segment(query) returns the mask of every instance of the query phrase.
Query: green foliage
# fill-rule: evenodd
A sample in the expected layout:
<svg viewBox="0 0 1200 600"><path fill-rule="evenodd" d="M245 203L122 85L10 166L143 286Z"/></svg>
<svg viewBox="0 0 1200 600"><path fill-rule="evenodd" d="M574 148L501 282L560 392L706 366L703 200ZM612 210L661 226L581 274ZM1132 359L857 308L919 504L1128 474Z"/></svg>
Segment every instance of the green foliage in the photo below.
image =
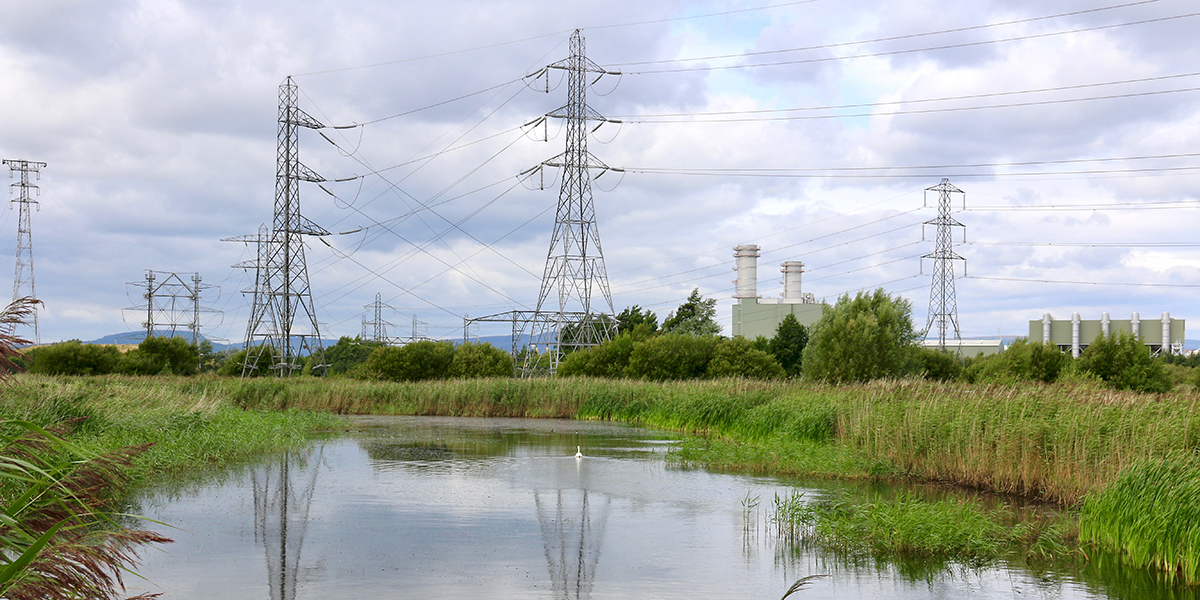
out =
<svg viewBox="0 0 1200 600"><path fill-rule="evenodd" d="M706 375L708 364L715 352L719 342L717 337L677 333L665 333L634 344L625 374L630 378L660 381L669 380L699 379Z"/></svg>
<svg viewBox="0 0 1200 600"><path fill-rule="evenodd" d="M175 337L152 336L145 339L136 348L125 353L118 367L120 373L136 375L155 375L160 374L193 375L197 372L200 357L198 348L183 338Z"/></svg>
<svg viewBox="0 0 1200 600"><path fill-rule="evenodd" d="M648 309L642 309L638 305L634 305L625 309L618 314L616 318L618 326L618 334L631 333L637 326L645 324L649 334L655 333L658 329L658 319L656 314Z"/></svg>
<svg viewBox="0 0 1200 600"><path fill-rule="evenodd" d="M1130 564L1141 567L1154 566L1172 576L1178 574L1188 585L1200 584L1200 467L1193 456L1177 456L1172 458L1139 462L1122 472L1101 494L1090 496L1083 506L1080 528L1081 539L1121 554Z"/></svg>
<svg viewBox="0 0 1200 600"><path fill-rule="evenodd" d="M382 342L363 340L359 337L342 336L335 345L324 349L324 360L328 365L328 375L340 375L345 374L366 361L375 349L387 345Z"/></svg>
<svg viewBox="0 0 1200 600"><path fill-rule="evenodd" d="M917 347L917 357L919 365L918 369L926 379L938 381L952 381L958 379L964 370L963 361L954 353L931 348Z"/></svg>
<svg viewBox="0 0 1200 600"><path fill-rule="evenodd" d="M769 342L769 351L783 368L788 377L798 377L802 369L802 357L804 349L808 343L808 329L799 323L794 314L788 313L777 327L775 335Z"/></svg>
<svg viewBox="0 0 1200 600"><path fill-rule="evenodd" d="M1071 357L1060 350L1056 345L1039 342L1030 342L1024 338L1019 338L1000 354L975 359L963 375L967 381L975 383L1010 383L1018 381L1037 381L1045 383L1055 382L1071 364Z"/></svg>
<svg viewBox="0 0 1200 600"><path fill-rule="evenodd" d="M472 343L468 342L458 346L454 350L449 372L449 376L453 378L510 377L513 373L513 360L511 355L487 343Z"/></svg>
<svg viewBox="0 0 1200 600"><path fill-rule="evenodd" d="M635 327L635 332L621 334L614 339L601 345L568 355L559 366L557 372L558 376L581 376L607 378L617 378L624 377L634 348L637 343L636 331L646 330L646 324L642 323Z"/></svg>
<svg viewBox="0 0 1200 600"><path fill-rule="evenodd" d="M262 377L273 376L277 373L270 368L275 363L274 350L272 346L264 344L235 352L226 359L217 371L217 375L241 377L248 361L255 367L246 374L250 377Z"/></svg>
<svg viewBox="0 0 1200 600"><path fill-rule="evenodd" d="M1085 349L1079 360L1080 369L1098 376L1109 386L1115 389L1145 392L1165 393L1173 387L1169 376L1164 369L1162 362L1151 356L1148 348L1132 333L1120 332L1110 336L1100 336Z"/></svg>
<svg viewBox="0 0 1200 600"><path fill-rule="evenodd" d="M696 287L686 301L682 304L663 321L662 330L663 334L680 334L696 336L718 336L721 332L721 326L716 321L716 299L704 299Z"/></svg>
<svg viewBox="0 0 1200 600"><path fill-rule="evenodd" d="M730 340L721 339L706 369L706 376L711 379L730 377L739 377L751 379L777 379L785 377L785 371L773 356L761 350L755 349L753 343L740 336Z"/></svg>
<svg viewBox="0 0 1200 600"><path fill-rule="evenodd" d="M398 347L383 347L375 349L361 367L361 373L371 379L398 381L418 381L449 378L455 349L451 342L423 340Z"/></svg>
<svg viewBox="0 0 1200 600"><path fill-rule="evenodd" d="M101 375L116 372L122 356L116 347L81 343L78 339L69 341L35 348L28 352L30 363L29 372L50 375Z"/></svg>
<svg viewBox="0 0 1200 600"><path fill-rule="evenodd" d="M911 303L905 299L890 296L881 288L870 294L859 293L853 298L844 294L833 307L826 307L820 319L814 326L803 354L802 373L808 379L833 383L860 382L889 377L901 377L910 373L914 365L916 334L913 329L911 318Z"/></svg>

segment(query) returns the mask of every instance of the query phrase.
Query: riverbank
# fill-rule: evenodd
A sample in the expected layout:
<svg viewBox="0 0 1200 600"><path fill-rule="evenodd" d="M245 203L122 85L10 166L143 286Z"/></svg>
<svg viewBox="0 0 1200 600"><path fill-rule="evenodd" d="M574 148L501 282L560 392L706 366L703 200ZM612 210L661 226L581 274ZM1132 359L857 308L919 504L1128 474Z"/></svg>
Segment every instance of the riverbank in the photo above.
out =
<svg viewBox="0 0 1200 600"><path fill-rule="evenodd" d="M1133 559L1196 583L1200 534L1190 534L1200 523L1175 524L1173 532L1159 531L1136 519L1187 510L1145 498L1138 516L1096 509L1109 487L1122 474L1169 460L1194 463L1200 444L1200 394L1143 395L1083 385L976 386L915 381L886 381L860 385L832 386L802 382L754 382L738 380L658 383L620 380L555 379L528 381L489 379L411 383L392 383L300 378L288 381L212 378L42 378L24 375L6 392L0 412L41 422L92 416L83 434L96 444L158 442L145 459L148 473L221 462L299 443L312 431L337 427L331 414L369 414L604 419L692 434L673 456L678 461L717 468L812 477L936 481L1084 508L1084 540L1128 554ZM1138 498L1136 478L1119 489L1124 498ZM1165 549L1158 538L1180 540L1182 545Z"/></svg>

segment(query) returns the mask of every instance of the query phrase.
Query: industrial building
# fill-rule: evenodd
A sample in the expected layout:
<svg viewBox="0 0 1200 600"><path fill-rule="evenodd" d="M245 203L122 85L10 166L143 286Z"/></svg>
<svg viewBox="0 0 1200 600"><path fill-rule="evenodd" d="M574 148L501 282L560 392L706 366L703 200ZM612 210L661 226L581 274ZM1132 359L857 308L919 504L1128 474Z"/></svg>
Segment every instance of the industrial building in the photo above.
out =
<svg viewBox="0 0 1200 600"><path fill-rule="evenodd" d="M1045 313L1042 319L1029 321L1029 340L1055 344L1063 351L1069 351L1075 358L1100 335L1110 336L1121 332L1131 333L1143 341L1153 353L1182 354L1185 336L1185 323L1183 319L1172 319L1169 312L1163 312L1161 318L1143 321L1135 311L1129 320L1112 320L1107 312L1102 313L1100 320L1083 320L1076 311L1069 320L1055 320L1050 313Z"/></svg>
<svg viewBox="0 0 1200 600"><path fill-rule="evenodd" d="M793 314L801 325L809 327L816 323L821 316L824 304L817 302L813 294L802 292L801 279L804 264L800 261L786 261L781 264L784 288L782 298L760 298L757 291L757 260L760 256L758 245L742 244L734 248L736 279L736 292L733 297L737 300L732 309L732 335L753 339L762 336L769 338L774 337L777 327L786 315Z"/></svg>

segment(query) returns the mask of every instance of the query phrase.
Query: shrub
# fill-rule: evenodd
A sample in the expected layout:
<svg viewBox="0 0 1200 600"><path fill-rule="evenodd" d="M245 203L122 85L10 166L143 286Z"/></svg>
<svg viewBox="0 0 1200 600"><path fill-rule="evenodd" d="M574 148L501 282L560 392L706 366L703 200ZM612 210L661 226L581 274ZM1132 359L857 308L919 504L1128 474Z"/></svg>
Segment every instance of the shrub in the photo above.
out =
<svg viewBox="0 0 1200 600"><path fill-rule="evenodd" d="M1096 338L1084 351L1079 360L1081 370L1092 373L1104 380L1106 384L1115 389L1162 393L1169 391L1173 386L1162 362L1151 356L1148 348L1135 335L1125 332Z"/></svg>
<svg viewBox="0 0 1200 600"><path fill-rule="evenodd" d="M454 378L507 377L513 374L513 360L511 355L487 343L471 343L467 342L454 349L449 375Z"/></svg>
<svg viewBox="0 0 1200 600"><path fill-rule="evenodd" d="M1015 341L1003 353L974 360L963 377L973 383L1008 383L1018 381L1037 381L1049 383L1057 380L1071 362L1071 358L1055 345L1038 342L1031 343L1025 337Z"/></svg>
<svg viewBox="0 0 1200 600"><path fill-rule="evenodd" d="M194 375L198 370L200 355L198 349L183 338L173 337L152 336L143 340L136 348L124 354L116 370L122 373L136 375L172 374L177 375Z"/></svg>
<svg viewBox="0 0 1200 600"><path fill-rule="evenodd" d="M916 334L913 329L911 318L911 304L903 298L894 298L878 288L873 294L858 293L854 298L844 294L834 306L825 308L821 318L814 326L803 354L802 372L805 378L833 383L854 382L889 377L900 377L910 373L914 365Z"/></svg>
<svg viewBox="0 0 1200 600"><path fill-rule="evenodd" d="M704 299L697 288L691 292L688 298L677 310L670 313L662 324L662 332L698 336L718 336L721 332L721 325L715 321L716 311L716 299Z"/></svg>
<svg viewBox="0 0 1200 600"><path fill-rule="evenodd" d="M375 350L360 368L360 373L368 378L397 381L417 381L449 378L455 348L451 342L422 340L399 347L382 347Z"/></svg>
<svg viewBox="0 0 1200 600"><path fill-rule="evenodd" d="M917 353L919 368L925 379L940 381L952 381L959 378L964 369L963 362L957 355L951 352L929 348L918 348Z"/></svg>
<svg viewBox="0 0 1200 600"><path fill-rule="evenodd" d="M699 379L706 375L708 364L712 357L719 342L718 338L710 336L697 336L677 333L656 336L635 344L632 350L625 375L634 378L660 381L667 380Z"/></svg>
<svg viewBox="0 0 1200 600"><path fill-rule="evenodd" d="M382 342L364 340L357 336L352 338L348 336L342 336L335 345L324 349L324 362L329 365L327 373L331 375L338 375L347 373L367 360L374 350L386 345Z"/></svg>
<svg viewBox="0 0 1200 600"><path fill-rule="evenodd" d="M567 355L559 367L557 373L563 376L580 376L614 378L624 377L634 348L637 343L633 333L620 335L616 338L601 345Z"/></svg>
<svg viewBox="0 0 1200 600"><path fill-rule="evenodd" d="M121 359L120 353L115 347L90 344L84 344L78 340L69 341L35 348L29 352L30 362L29 372L51 375L100 375L114 373Z"/></svg>
<svg viewBox="0 0 1200 600"><path fill-rule="evenodd" d="M753 343L740 336L730 340L720 340L706 370L706 376L711 379L727 377L741 377L753 379L777 379L785 376L785 371L772 355L755 348Z"/></svg>

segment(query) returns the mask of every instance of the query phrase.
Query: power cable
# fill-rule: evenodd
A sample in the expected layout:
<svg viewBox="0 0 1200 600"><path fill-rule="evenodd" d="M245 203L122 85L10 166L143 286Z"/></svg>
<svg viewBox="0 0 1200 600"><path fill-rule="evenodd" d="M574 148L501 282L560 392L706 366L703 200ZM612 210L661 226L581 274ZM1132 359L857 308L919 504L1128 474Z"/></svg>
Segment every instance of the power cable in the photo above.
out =
<svg viewBox="0 0 1200 600"><path fill-rule="evenodd" d="M1105 30L1114 28L1149 24L1200 16L1200 11L1177 15L1060 31L1025 35L999 39L978 41L910 49L859 54L847 56L836 56L773 62L714 66L706 66L624 72L628 75L639 75L720 70L737 70L764 67L831 62L864 58L872 58L979 46L1043 38L1061 35Z"/></svg>
<svg viewBox="0 0 1200 600"><path fill-rule="evenodd" d="M1200 284L1180 284L1158 283L1118 282L1080 281L1034 279L981 276L972 276L963 276L963 278L1011 282L1020 282L1054 284L1088 285L1117 286L1156 287L1173 288L1200 288Z"/></svg>

